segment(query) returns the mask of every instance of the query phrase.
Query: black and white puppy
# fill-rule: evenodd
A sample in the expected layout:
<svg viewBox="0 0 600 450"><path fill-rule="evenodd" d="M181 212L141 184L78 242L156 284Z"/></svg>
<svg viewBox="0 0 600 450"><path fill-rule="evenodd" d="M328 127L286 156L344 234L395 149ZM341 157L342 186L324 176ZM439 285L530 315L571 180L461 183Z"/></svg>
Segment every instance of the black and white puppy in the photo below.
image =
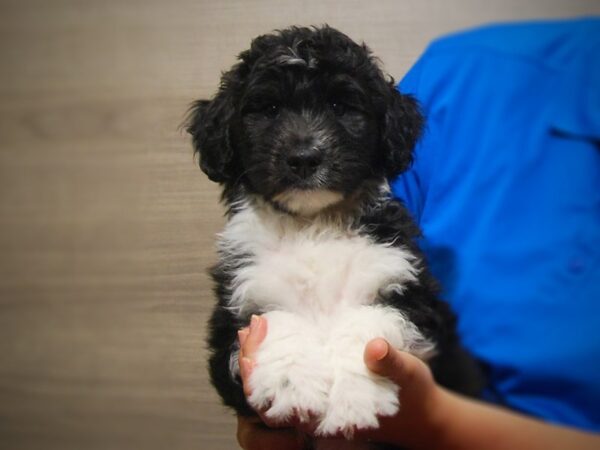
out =
<svg viewBox="0 0 600 450"><path fill-rule="evenodd" d="M223 74L219 90L212 100L199 100L193 105L187 126L200 157L200 166L210 179L223 185L228 221L218 240L219 261L212 271L218 302L210 321L210 371L213 382L225 403L244 415L253 414L255 409L266 409L266 416L283 420L293 415L318 420L317 435L342 433L349 437L356 428L378 427L378 416L394 415L399 407L397 385L368 371L362 357L366 342L378 336L386 339L394 346L427 360L440 384L467 394L475 394L480 386L477 366L462 349L455 331L455 319L447 304L437 298L436 287L414 242L420 232L401 203L391 198L387 180L403 172L411 163L412 151L424 123L415 100L396 91L393 80L386 78L368 49L328 26L317 28L292 28L257 37L232 69ZM237 330L247 325L252 314L263 314L268 320L268 333L256 356L257 365L250 378L252 393L247 402L239 380Z"/></svg>

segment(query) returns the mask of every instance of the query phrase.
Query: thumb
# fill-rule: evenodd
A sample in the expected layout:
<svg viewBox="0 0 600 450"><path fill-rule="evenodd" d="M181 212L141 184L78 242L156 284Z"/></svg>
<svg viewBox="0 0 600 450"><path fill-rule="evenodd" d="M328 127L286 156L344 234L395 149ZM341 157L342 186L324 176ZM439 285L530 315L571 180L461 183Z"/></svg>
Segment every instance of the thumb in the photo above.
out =
<svg viewBox="0 0 600 450"><path fill-rule="evenodd" d="M408 385L417 380L423 380L431 378L431 372L425 363L418 358L406 352L401 352L394 348L385 340L381 338L376 338L367 343L364 353L364 360L367 367L373 372L377 374L388 378L400 385Z"/></svg>

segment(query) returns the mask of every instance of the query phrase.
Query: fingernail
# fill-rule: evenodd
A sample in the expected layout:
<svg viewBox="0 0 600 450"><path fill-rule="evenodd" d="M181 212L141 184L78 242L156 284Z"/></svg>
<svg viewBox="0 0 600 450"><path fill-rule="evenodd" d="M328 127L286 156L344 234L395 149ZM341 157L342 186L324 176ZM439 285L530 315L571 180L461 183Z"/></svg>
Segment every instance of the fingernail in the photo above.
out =
<svg viewBox="0 0 600 450"><path fill-rule="evenodd" d="M386 341L382 340L382 345L384 346L384 350L382 354L376 358L379 361L383 360L388 354L389 352L389 345Z"/></svg>
<svg viewBox="0 0 600 450"><path fill-rule="evenodd" d="M238 330L238 340L241 346L242 345L243 345L249 333L249 331L248 327L245 327L245 328Z"/></svg>
<svg viewBox="0 0 600 450"><path fill-rule="evenodd" d="M254 331L258 325L260 320L260 317L256 315L253 315L251 316L250 331Z"/></svg>

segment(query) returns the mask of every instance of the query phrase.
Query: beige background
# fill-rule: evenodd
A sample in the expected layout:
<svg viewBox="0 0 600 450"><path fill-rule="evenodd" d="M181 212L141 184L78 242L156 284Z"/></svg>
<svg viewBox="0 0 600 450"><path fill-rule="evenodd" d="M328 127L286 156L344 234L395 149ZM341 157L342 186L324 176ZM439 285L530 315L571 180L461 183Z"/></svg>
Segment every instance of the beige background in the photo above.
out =
<svg viewBox="0 0 600 450"><path fill-rule="evenodd" d="M370 45L397 79L408 69L430 39L442 33L485 22L519 18L568 16L600 12L600 1L547 0L249 1L169 1L147 0L84 1L52 0L0 1L0 449L234 449L234 418L222 408L206 377L204 340L206 318L213 302L205 269L213 260L213 235L223 225L217 190L195 166L187 137L177 129L190 102L215 91L221 69L226 69L254 35L292 24L329 24Z"/></svg>

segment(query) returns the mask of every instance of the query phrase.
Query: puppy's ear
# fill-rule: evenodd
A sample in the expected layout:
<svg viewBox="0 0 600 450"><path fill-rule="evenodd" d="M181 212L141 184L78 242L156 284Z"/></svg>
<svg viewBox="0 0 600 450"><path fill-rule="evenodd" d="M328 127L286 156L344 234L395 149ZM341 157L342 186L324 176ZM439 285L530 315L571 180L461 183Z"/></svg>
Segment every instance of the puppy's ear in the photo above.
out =
<svg viewBox="0 0 600 450"><path fill-rule="evenodd" d="M221 183L229 180L232 176L230 166L233 155L233 151L229 137L229 126L234 113L233 103L225 89L221 89L213 100L197 100L192 106L185 125L187 131L191 134L195 153L200 155L200 167L208 176L210 180Z"/></svg>
<svg viewBox="0 0 600 450"><path fill-rule="evenodd" d="M403 95L397 90L392 81L389 85L390 95L384 120L384 126L382 138L382 142L384 149L384 162L387 178L393 178L409 168L412 161L414 147L421 134L423 128L424 120L417 102L413 97L407 95Z"/></svg>

